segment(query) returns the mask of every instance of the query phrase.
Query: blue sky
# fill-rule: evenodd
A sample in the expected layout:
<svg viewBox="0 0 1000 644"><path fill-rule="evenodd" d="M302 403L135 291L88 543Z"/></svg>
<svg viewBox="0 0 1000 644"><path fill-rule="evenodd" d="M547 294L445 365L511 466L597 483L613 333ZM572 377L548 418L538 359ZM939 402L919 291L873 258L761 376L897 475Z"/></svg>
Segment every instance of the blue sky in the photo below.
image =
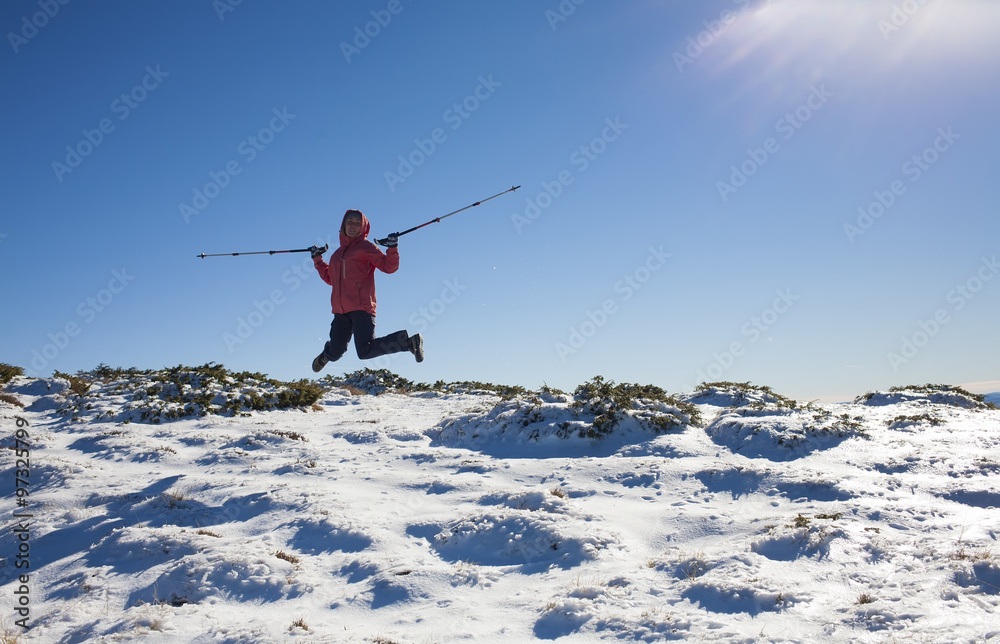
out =
<svg viewBox="0 0 1000 644"><path fill-rule="evenodd" d="M1000 390L999 227L993 190L1000 152L996 74L1000 45L988 28L1000 18L997 4L978 0L870 2L840 0L551 2L210 2L83 3L39 0L3 3L3 212L0 216L0 258L4 295L0 359L40 375L89 369L100 363L146 368L215 362L288 380L313 376L309 366L330 330L329 293L304 254L197 259L196 254L300 248L331 240L346 208L365 211L377 237L413 226L519 184L520 190L401 238L399 273L377 276L380 335L402 328L425 335L428 360L418 366L408 354L362 363L352 351L326 373L385 367L414 380L478 380L569 389L595 375L682 391L704 380L749 380L802 399L843 400L876 388L927 382L965 384L982 391Z"/></svg>

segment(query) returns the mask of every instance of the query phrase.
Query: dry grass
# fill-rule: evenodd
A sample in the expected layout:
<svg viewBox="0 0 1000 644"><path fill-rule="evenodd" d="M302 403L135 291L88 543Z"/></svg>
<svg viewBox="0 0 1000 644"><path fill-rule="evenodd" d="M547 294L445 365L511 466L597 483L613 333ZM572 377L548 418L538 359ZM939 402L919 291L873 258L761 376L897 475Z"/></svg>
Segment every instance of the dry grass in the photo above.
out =
<svg viewBox="0 0 1000 644"><path fill-rule="evenodd" d="M986 548L969 551L964 544L950 557L954 560L977 562L984 561L988 561L994 558L993 552Z"/></svg>
<svg viewBox="0 0 1000 644"><path fill-rule="evenodd" d="M162 496L166 501L169 508L173 509L181 506L185 501L189 500L189 498L184 491L178 489L176 490L170 490L162 494Z"/></svg>
<svg viewBox="0 0 1000 644"><path fill-rule="evenodd" d="M1 633L0 631L0 644L22 644L26 641L21 631L11 631L5 627Z"/></svg>
<svg viewBox="0 0 1000 644"><path fill-rule="evenodd" d="M277 558L285 560L294 565L300 562L299 558L280 550L273 553Z"/></svg>
<svg viewBox="0 0 1000 644"><path fill-rule="evenodd" d="M694 554L692 558L681 566L681 571L686 579L692 581L700 577L711 568L704 560L704 553L699 551Z"/></svg>
<svg viewBox="0 0 1000 644"><path fill-rule="evenodd" d="M8 403L21 408L24 408L24 404L16 397L10 394L4 393L0 393L0 401Z"/></svg>
<svg viewBox="0 0 1000 644"><path fill-rule="evenodd" d="M307 441L306 437L302 434L298 432L279 430L271 430L267 433L292 440L296 440L304 442L308 442Z"/></svg>

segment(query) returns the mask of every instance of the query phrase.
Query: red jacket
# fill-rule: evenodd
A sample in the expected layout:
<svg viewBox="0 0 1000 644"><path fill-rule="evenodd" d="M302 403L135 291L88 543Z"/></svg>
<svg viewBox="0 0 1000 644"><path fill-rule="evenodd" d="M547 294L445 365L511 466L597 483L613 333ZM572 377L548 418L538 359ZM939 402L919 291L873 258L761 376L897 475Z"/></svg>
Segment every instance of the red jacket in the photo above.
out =
<svg viewBox="0 0 1000 644"><path fill-rule="evenodd" d="M370 229L370 223L363 214L360 233L354 239L345 235L343 221L340 228L340 246L331 257L330 264L326 263L321 256L314 257L314 264L321 278L332 287L331 303L333 314L341 314L360 310L376 315L376 303L374 273L376 268L388 274L394 273L399 268L399 257L397 248L389 248L385 254L374 244L366 239Z"/></svg>

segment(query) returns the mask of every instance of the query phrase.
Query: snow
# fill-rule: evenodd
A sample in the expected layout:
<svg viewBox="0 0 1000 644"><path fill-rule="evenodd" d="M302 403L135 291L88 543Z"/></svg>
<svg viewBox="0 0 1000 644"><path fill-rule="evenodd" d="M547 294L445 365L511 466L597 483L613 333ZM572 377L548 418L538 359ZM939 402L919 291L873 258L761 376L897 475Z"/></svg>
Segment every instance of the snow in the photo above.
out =
<svg viewBox="0 0 1000 644"><path fill-rule="evenodd" d="M16 417L26 420L30 446L30 626L27 642L458 642L463 641L1000 642L1000 412L957 390L909 388L866 394L847 404L803 404L751 386L728 383L669 398L651 390L617 408L593 386L589 395L480 389L472 383L400 392L411 384L371 376L326 381L315 405L258 411L232 404L279 400L282 387L261 377L205 377L174 371L171 381L140 374L109 376L78 397L67 380L15 378L4 390L25 406L0 401L0 423L11 472ZM4 634L16 635L17 536L4 530L0 597ZM13 475L0 508L16 527Z"/></svg>

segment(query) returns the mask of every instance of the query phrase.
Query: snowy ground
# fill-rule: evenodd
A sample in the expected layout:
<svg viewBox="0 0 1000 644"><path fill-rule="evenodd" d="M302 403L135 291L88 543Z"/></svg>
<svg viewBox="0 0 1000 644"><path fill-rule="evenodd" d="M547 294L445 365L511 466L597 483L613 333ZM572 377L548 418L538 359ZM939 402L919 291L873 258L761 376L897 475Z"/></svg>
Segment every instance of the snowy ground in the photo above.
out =
<svg viewBox="0 0 1000 644"><path fill-rule="evenodd" d="M492 392L367 393L331 387L313 408L140 421L129 393L152 383L97 383L79 400L61 379L34 380L18 376L5 389L27 408L0 403L6 489L0 501L6 525L17 529L15 483L16 417L23 418L30 453L29 532L3 531L0 606L5 641L17 641L15 603L27 596L30 628L21 642L377 642L386 643L575 641L854 642L1000 642L1000 412L958 393L918 391L876 392L850 404L797 406L762 389L713 388L672 401L638 402L604 438L588 438L602 409L598 403L572 407L573 395L522 394L505 401ZM26 534L31 570L14 568L20 540Z"/></svg>

